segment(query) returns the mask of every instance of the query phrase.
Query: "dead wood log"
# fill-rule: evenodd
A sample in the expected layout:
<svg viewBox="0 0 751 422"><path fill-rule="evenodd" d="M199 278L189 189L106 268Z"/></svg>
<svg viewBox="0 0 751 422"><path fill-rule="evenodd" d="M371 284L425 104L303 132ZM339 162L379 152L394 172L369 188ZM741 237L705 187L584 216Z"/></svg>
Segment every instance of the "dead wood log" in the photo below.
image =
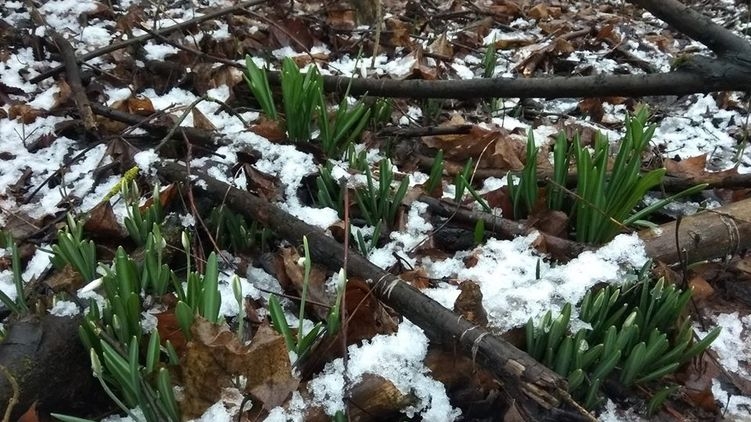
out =
<svg viewBox="0 0 751 422"><path fill-rule="evenodd" d="M566 391L565 380L517 348L483 328L474 325L455 314L407 283L381 269L356 253L350 253L346 272L367 280L375 296L424 330L427 336L434 342L458 349L493 372L499 379L508 393L517 400L529 420L544 420L562 417L559 411L572 400ZM232 209L269 227L273 227L276 235L298 244L304 235L308 238L312 259L331 268L343 266L343 246L320 229L304 222L262 199L211 177L199 170L190 175L194 181L196 176L201 182L197 184L215 201L225 203ZM185 182L188 177L186 167L176 163L164 163L158 170L159 175L173 182ZM589 415L567 412L571 419L587 419Z"/></svg>
<svg viewBox="0 0 751 422"><path fill-rule="evenodd" d="M181 127L173 131L171 127L153 123L151 118L146 118L132 114L113 109L97 103L90 103L91 108L95 114L120 122L139 127L148 131L156 137L162 137L171 134L172 139L178 141L183 141L187 138L188 141L195 146L208 150L214 150L218 147L216 135L209 131L193 127Z"/></svg>
<svg viewBox="0 0 751 422"><path fill-rule="evenodd" d="M648 256L655 260L670 264L682 261L688 263L734 255L741 251L751 247L751 199L746 199L720 208L701 212L661 226L656 229L649 229L641 231L639 235L645 243L645 248Z"/></svg>
<svg viewBox="0 0 751 422"><path fill-rule="evenodd" d="M751 46L746 39L735 34L731 31L716 23L711 19L676 0L629 0L630 2L640 6L678 31L705 45L716 54L721 57L733 56L741 54L751 58Z"/></svg>

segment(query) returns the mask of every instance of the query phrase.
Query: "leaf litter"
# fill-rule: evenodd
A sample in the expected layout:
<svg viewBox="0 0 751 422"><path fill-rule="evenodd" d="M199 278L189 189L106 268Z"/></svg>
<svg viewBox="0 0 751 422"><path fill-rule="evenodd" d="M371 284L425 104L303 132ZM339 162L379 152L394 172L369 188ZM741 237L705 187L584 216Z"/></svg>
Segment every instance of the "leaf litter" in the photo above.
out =
<svg viewBox="0 0 751 422"><path fill-rule="evenodd" d="M519 1L495 1L488 9L499 21L427 21L424 40L409 37L414 24L400 18L401 6L387 7L384 43L372 63L368 55L358 59L354 48L362 39L352 13L328 10L326 18L332 28L349 31L348 35L321 35L302 22L314 2L304 5L300 17L274 23L242 17L247 25L234 34L223 21L176 38L178 42L197 43L201 50L222 57L225 43L238 41L256 51L262 46L271 46L274 59L293 55L299 64L310 65L314 59L323 74L351 76L430 79L479 77L482 48L492 43L499 52L493 75L518 77L566 71L583 75L618 72L643 74L645 66L664 71L683 49L704 49L701 45L665 30L664 24L647 13L632 19L634 8L619 2L542 3L526 9ZM416 250L435 230L424 203L411 204L402 231L390 233L386 243L369 254L370 260L385 269L402 261L431 279L451 281L423 291L450 309L462 290L454 285L474 282L482 291L482 304L491 328L503 332L524 324L528 318L579 300L588 288L599 282L618 282L625 268L641 265L646 258L636 236L622 235L596 252L587 252L565 264L553 264L534 248L535 234L510 240L493 240L438 260ZM2 111L8 117L1 118L0 226L7 227L18 214L38 225L72 206L80 212L91 211L120 178L112 170L96 180L89 176L98 169L118 163L104 145L93 146L82 159L70 161L86 147L71 137L51 136L60 124L72 119L63 106L69 102L66 84L49 79L34 85L27 80L60 63L47 57L39 58L31 46L17 44L1 51ZM400 392L413 394L417 401L404 413L430 420L453 420L461 416L458 408L452 407L446 391L423 363L429 343L420 329L404 320L395 333L378 335L349 347L347 366L340 357L328 362L320 374L307 383L307 398L296 392L286 408L277 408L279 390L258 387L252 393L272 408L268 420L302 417L304 408L319 406L329 415L345 407L344 387L371 373L388 379ZM334 211L306 206L296 194L305 177L317 171L313 155L277 141L268 128L249 133L245 125L214 102L200 102L180 124L217 130L224 144L212 154L192 160L192 166L209 168L212 176L243 188L253 186L292 214L326 230L340 220ZM225 102L237 97L241 83L236 72L217 72L215 67L190 69L189 57L176 48L152 39L144 47L147 64L120 50L89 62L111 72L112 77L101 79L101 98L114 107L119 100L130 114L167 113L171 122L204 93ZM683 175L705 175L709 171L751 173L751 152L737 146L748 116L739 93L659 99L660 114L654 142L667 158L668 171ZM539 116L533 126L509 114L520 102L504 98L491 127L481 123L473 125L474 135L432 139L460 162L471 156L485 167L517 170L522 163L523 149L502 142L521 128L544 140L561 129L563 121L545 115L581 113L570 124L602 130L614 139L627 108L616 98L581 101L563 99L537 102ZM38 10L52 28L66 33L79 55L119 39L146 34L138 25L153 29L172 25L202 13L192 8L171 7L152 20L154 10L129 1L120 2L113 16L104 4L89 0L48 0ZM751 330L749 316L729 311L712 315L710 320L726 329L712 347L724 369L748 379L751 357L743 354L743 341ZM176 59L205 87L194 92L159 80L148 81L144 65ZM727 394L716 380L711 383L711 392L730 415L747 412L751 398ZM251 149L258 154L252 181L227 177L240 155ZM223 393L218 384L196 415L206 410L201 420L231 420L231 412L211 402ZM3 21L15 27L31 18L22 3L9 1L0 6ZM250 268L242 283L272 290L277 281L255 268ZM48 255L39 247L26 268L25 279L42 274ZM280 384L289 385L289 361L282 359L267 365L279 370ZM145 170L160 157L149 149L132 157ZM0 288L9 295L15 294L9 269L0 271ZM419 107L408 105L400 124L425 118ZM606 415L615 418L633 415L608 402ZM121 220L125 213L123 203L116 203L105 215ZM724 1L712 11L725 18L736 12ZM485 156L478 150L477 135L495 144ZM248 346L235 344L226 366ZM247 111L240 114L247 122L258 122L258 113ZM276 340L274 352L263 356L287 356ZM22 195L39 186L39 192L28 203ZM223 303L235 303L230 289L224 289ZM445 183L443 195L451 197L456 187ZM207 1L209 6L222 7L231 1ZM209 340L203 347L229 347ZM379 154L369 154L367 162L376 163ZM59 304L52 311L64 314L65 305ZM141 75L123 83L123 75ZM413 174L411 179L424 180L425 174ZM61 175L57 173L64 163L71 163ZM203 361L212 353L198 352ZM10 193L21 185L21 195ZM230 317L238 312L223 308ZM513 145L526 139L517 135ZM39 145L32 153L27 145ZM540 275L533 271L540 262Z"/></svg>

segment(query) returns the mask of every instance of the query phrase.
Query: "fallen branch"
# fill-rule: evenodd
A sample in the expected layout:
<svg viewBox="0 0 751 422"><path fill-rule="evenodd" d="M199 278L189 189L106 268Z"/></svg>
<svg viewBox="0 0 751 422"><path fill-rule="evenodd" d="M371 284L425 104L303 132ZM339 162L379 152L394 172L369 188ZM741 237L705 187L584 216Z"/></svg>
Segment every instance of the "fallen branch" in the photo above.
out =
<svg viewBox="0 0 751 422"><path fill-rule="evenodd" d="M90 103L91 107L94 113L113 120L142 128L155 136L155 141L159 137L170 135L171 139L182 141L186 138L193 144L211 150L216 149L216 139L212 132L198 128L190 127L179 127L179 131L169 127L151 123L152 118L146 118L117 110L95 103Z"/></svg>
<svg viewBox="0 0 751 422"><path fill-rule="evenodd" d="M421 202L427 203L430 211L439 216L456 219L457 221L467 223L472 228L477 221L482 220L486 231L493 232L504 238L513 238L519 236L525 236L536 230L520 222L507 219L484 212L476 212L423 194L417 199ZM584 251L588 249L586 245L540 232L545 249L556 259L563 260L569 260L574 258Z"/></svg>
<svg viewBox="0 0 751 422"><path fill-rule="evenodd" d="M96 127L96 122L82 82L78 64L76 60L74 49L68 41L57 32L53 32L52 38L62 56L66 75L66 79L71 89L74 101L78 109L80 117L87 132L95 131Z"/></svg>
<svg viewBox="0 0 751 422"><path fill-rule="evenodd" d="M751 199L746 199L717 209L704 211L690 216L684 217L679 222L673 222L662 225L657 229L649 229L641 231L639 235L645 243L646 253L654 260L672 264L681 261L689 263L735 255L740 251L751 248Z"/></svg>
<svg viewBox="0 0 751 422"><path fill-rule="evenodd" d="M450 347L455 347L490 370L497 376L511 396L517 399L530 420L542 420L550 417L571 399L566 390L566 383L561 377L506 341L493 335L485 329L470 323L423 294L417 289L381 269L356 253L349 253L347 273L367 280L375 296L423 329L432 341ZM269 227L273 227L276 235L298 244L303 236L307 236L312 257L316 262L335 268L341 267L344 254L342 245L319 229L304 222L256 196L213 178L200 171L191 176L194 181L196 176L201 182L197 184L214 200L224 202L232 209ZM157 171L162 177L173 182L184 182L189 177L185 166L175 163L165 163ZM574 412L569 417L590 418Z"/></svg>
<svg viewBox="0 0 751 422"><path fill-rule="evenodd" d="M686 60L678 70L659 74L615 75L604 75L565 77L505 78L456 80L394 80L351 78L336 76L323 76L325 90L343 94L348 91L350 95L367 95L379 97L476 99L481 98L552 98L625 96L632 97L663 95L682 95L730 90L743 91L751 84L751 73L748 66L696 56ZM268 72L269 82L280 84L280 72Z"/></svg>
<svg viewBox="0 0 751 422"><path fill-rule="evenodd" d="M724 27L714 22L708 17L675 0L629 0L630 2L640 6L685 35L705 45L716 54L721 57L730 58L740 54L751 58L751 46L746 39L741 37Z"/></svg>

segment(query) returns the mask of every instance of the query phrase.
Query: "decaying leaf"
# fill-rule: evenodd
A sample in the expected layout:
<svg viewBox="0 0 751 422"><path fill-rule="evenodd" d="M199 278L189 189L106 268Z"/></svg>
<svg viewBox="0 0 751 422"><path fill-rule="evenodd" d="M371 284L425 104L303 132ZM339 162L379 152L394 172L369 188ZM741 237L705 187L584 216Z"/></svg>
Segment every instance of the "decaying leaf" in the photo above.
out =
<svg viewBox="0 0 751 422"><path fill-rule="evenodd" d="M707 153L701 155L683 159L679 161L670 159L665 161L665 166L667 171L667 175L677 177L689 179L702 178L710 176L720 179L725 176L735 175L738 174L737 169L733 167L729 169L717 172L710 172L706 170L707 160Z"/></svg>
<svg viewBox="0 0 751 422"><path fill-rule="evenodd" d="M271 202L274 202L280 198L280 180L276 177L258 170L253 166L245 163L242 167L246 177L247 186L247 190Z"/></svg>
<svg viewBox="0 0 751 422"><path fill-rule="evenodd" d="M86 233L99 238L120 239L124 239L126 235L115 214L109 201L105 201L97 205L90 211L90 215L84 225Z"/></svg>
<svg viewBox="0 0 751 422"><path fill-rule="evenodd" d="M245 391L261 402L266 410L280 405L297 388L299 381L291 374L291 366L283 338L267 324L260 325L249 345L241 344L234 333L225 325L213 324L199 317L191 329L193 339L188 344L184 363L182 367L185 389L185 398L181 407L187 417L196 417L221 397L222 389L230 386L236 377L243 376L246 381Z"/></svg>
<svg viewBox="0 0 751 422"><path fill-rule="evenodd" d="M249 127L250 131L273 142L279 142L286 139L286 134L281 125L276 121L262 117L257 122Z"/></svg>
<svg viewBox="0 0 751 422"><path fill-rule="evenodd" d="M454 304L454 312L459 314L472 323L482 326L486 326L488 322L487 314L482 304L483 295L479 285L471 280L467 280L462 282L459 286L460 293Z"/></svg>
<svg viewBox="0 0 751 422"><path fill-rule="evenodd" d="M321 306L315 304L329 304L332 300L325 291L326 271L324 268L313 264L307 286L307 300L311 302L306 306L319 320L325 320L328 313L328 307ZM285 290L294 295L300 297L302 293L304 284L304 271L303 267L299 265L300 256L295 248L289 247L280 250L279 254L283 258L284 270L292 286L282 286Z"/></svg>
<svg viewBox="0 0 751 422"><path fill-rule="evenodd" d="M16 119L21 122L25 124L29 124L33 123L36 119L38 117L45 115L46 113L45 111L35 108L26 104L14 104L10 106L8 113L8 117L11 119Z"/></svg>
<svg viewBox="0 0 751 422"><path fill-rule="evenodd" d="M345 291L345 299L346 308L344 313L344 317L347 321L347 344L354 344L373 337L379 334L390 334L396 332L397 328L397 324L387 311L383 305L371 292L367 284L361 279L352 277L348 279Z"/></svg>
<svg viewBox="0 0 751 422"><path fill-rule="evenodd" d="M194 107L191 112L193 119L193 126L197 128L202 129L209 131L213 131L217 129L212 122L206 117L204 113L199 110L199 109Z"/></svg>
<svg viewBox="0 0 751 422"><path fill-rule="evenodd" d="M453 58L453 46L448 40L446 33L443 33L432 43L427 47L427 51L433 54L449 59L449 60Z"/></svg>
<svg viewBox="0 0 751 422"><path fill-rule="evenodd" d="M133 114L143 116L149 116L155 113L155 110L151 101L148 97L141 95L134 95L126 100L127 110L130 114Z"/></svg>
<svg viewBox="0 0 751 422"><path fill-rule="evenodd" d="M401 279L407 282L414 287L420 289L426 288L430 286L430 278L427 273L423 267L416 267L416 268L401 273L399 276Z"/></svg>

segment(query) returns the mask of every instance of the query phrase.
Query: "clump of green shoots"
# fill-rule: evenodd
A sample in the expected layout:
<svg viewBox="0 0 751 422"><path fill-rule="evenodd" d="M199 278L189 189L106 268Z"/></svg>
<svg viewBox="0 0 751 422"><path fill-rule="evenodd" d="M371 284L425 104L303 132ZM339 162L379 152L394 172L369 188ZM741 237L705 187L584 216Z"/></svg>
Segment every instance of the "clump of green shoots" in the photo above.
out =
<svg viewBox="0 0 751 422"><path fill-rule="evenodd" d="M626 133L620 144L614 162L610 163L610 145L605 136L598 132L592 149L584 146L577 135L570 149L563 134L559 135L554 145L553 175L547 187L547 204L550 209L564 211L575 218L574 230L578 241L597 244L609 241L626 226L630 225L676 200L700 192L707 185L698 185L666 198L635 212L635 208L649 191L658 185L665 173L665 168L656 169L642 174L641 167L641 158L654 133L654 126L647 126L648 112L647 107L641 107L633 117L626 116ZM516 218L522 218L528 215L537 204L539 193L537 185L537 148L530 132L527 148L527 159L518 184L514 185L509 177L509 187ZM571 155L576 159L577 183L575 192L568 191L565 187ZM565 200L566 195L572 197L570 201Z"/></svg>
<svg viewBox="0 0 751 422"><path fill-rule="evenodd" d="M15 300L11 298L0 289L0 300L6 308L17 315L25 314L29 310L26 301L23 281L22 276L20 255L17 246L10 233L5 233L5 239L6 247L10 249L11 259L11 268L13 276L13 281L16 292L16 296Z"/></svg>
<svg viewBox="0 0 751 422"><path fill-rule="evenodd" d="M51 262L56 269L61 270L68 265L78 272L86 282L93 281L96 277L97 260L96 257L96 247L93 241L83 239L83 224L76 221L72 215L68 213L67 218L67 224L63 230L59 230L57 234L58 243L52 246L53 255L51 258Z"/></svg>
<svg viewBox="0 0 751 422"><path fill-rule="evenodd" d="M716 328L700 341L693 341L693 331L690 319L683 317L692 290L682 290L660 278L655 280L647 274L650 263L636 276L637 280L618 287L609 286L587 293L578 310L582 321L589 323L591 328L581 328L574 334L568 333L573 306L567 303L558 317L553 318L551 312L547 312L540 323L535 324L530 318L526 328L526 349L529 354L567 379L573 396L591 410L601 403L601 388L606 380L617 380L626 387L637 385L644 386L676 371L678 367L703 352L719 336L720 328ZM668 394L660 394L654 396L649 409L657 409Z"/></svg>
<svg viewBox="0 0 751 422"><path fill-rule="evenodd" d="M391 112L390 102L380 99L370 102L363 98L352 104L348 102L346 93L336 109L330 115L327 104L327 100L323 90L323 77L316 66L310 66L305 73L301 72L296 63L290 58L283 59L281 69L282 106L284 110L283 119L276 107L265 70L259 68L250 57L246 57L247 74L245 78L252 93L259 103L266 116L282 125L291 141L296 142L309 142L313 137L317 125L321 147L325 155L334 158L339 158L352 142L358 139L368 124L381 122L390 118Z"/></svg>
<svg viewBox="0 0 751 422"><path fill-rule="evenodd" d="M334 304L328 313L326 321L316 323L310 331L304 333L303 324L305 317L305 310L312 266L307 239L304 235L303 240L304 257L300 259L304 270L303 275L303 289L300 301L300 305L298 318L299 324L295 334L288 323L283 309L277 297L273 295L269 298L269 313L273 326L283 337L288 350L294 352L299 360L307 356L319 338L325 335L335 335L341 324L341 302L346 282L346 275L342 269L338 276L337 294Z"/></svg>

